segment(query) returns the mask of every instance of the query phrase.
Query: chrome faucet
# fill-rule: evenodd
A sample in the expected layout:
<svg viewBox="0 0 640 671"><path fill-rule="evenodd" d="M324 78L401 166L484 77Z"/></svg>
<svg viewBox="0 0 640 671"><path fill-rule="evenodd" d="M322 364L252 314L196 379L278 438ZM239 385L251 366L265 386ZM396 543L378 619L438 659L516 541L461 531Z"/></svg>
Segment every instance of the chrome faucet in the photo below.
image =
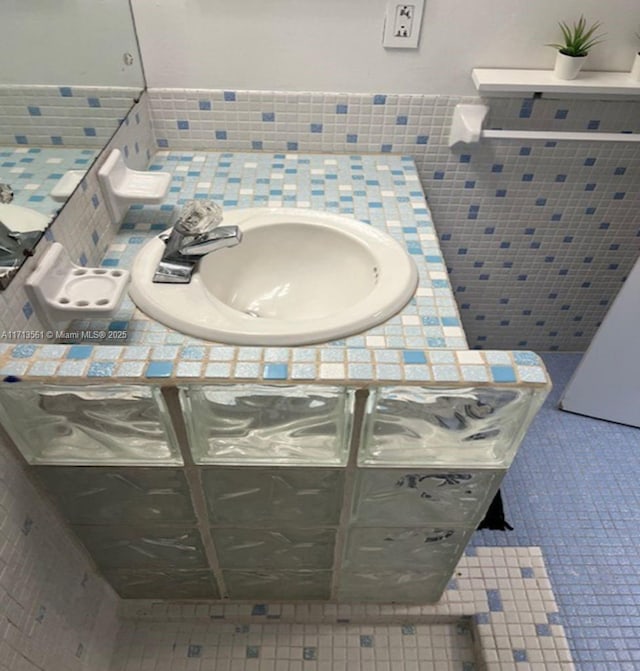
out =
<svg viewBox="0 0 640 671"><path fill-rule="evenodd" d="M188 201L179 213L170 233L159 236L165 243L165 249L153 277L153 283L189 283L200 259L211 252L227 247L235 246L241 242L242 234L237 226L220 226L223 217L221 208L212 201Z"/></svg>

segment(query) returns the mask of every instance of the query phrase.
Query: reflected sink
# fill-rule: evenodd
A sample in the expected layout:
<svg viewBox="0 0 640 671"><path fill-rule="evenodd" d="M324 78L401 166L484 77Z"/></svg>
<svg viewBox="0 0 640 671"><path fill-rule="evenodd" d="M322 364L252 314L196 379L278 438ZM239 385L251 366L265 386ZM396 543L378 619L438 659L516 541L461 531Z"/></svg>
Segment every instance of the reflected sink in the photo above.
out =
<svg viewBox="0 0 640 671"><path fill-rule="evenodd" d="M183 333L204 339L238 345L299 345L323 342L355 334L385 321L399 311L413 296L419 278L414 262L401 245L389 236L364 223L345 217L307 209L257 208L225 211L223 225L238 225L244 236L238 246L215 251L202 258L190 284L159 284L151 281L164 249L164 242L156 237L142 248L133 263L130 295L136 305L150 317Z"/></svg>
<svg viewBox="0 0 640 671"><path fill-rule="evenodd" d="M44 231L50 222L51 217L43 214L32 209L12 204L3 204L0 204L0 220L10 231L21 233L33 231Z"/></svg>

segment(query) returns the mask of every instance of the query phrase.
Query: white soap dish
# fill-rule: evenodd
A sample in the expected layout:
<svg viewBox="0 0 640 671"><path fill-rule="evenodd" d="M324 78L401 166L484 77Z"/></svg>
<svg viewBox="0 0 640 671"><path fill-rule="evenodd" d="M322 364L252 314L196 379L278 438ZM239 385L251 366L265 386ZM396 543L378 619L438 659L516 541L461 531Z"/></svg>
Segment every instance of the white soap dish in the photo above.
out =
<svg viewBox="0 0 640 671"><path fill-rule="evenodd" d="M25 282L25 288L30 299L41 318L45 318L49 324L80 318L105 317L116 310L122 299L131 275L128 270L78 266L71 262L63 246L55 241L44 254L35 270Z"/></svg>
<svg viewBox="0 0 640 671"><path fill-rule="evenodd" d="M72 194L75 189L82 180L85 174L86 174L84 170L67 170L55 185L50 192L50 196L54 201L64 203Z"/></svg>
<svg viewBox="0 0 640 671"><path fill-rule="evenodd" d="M128 168L121 153L118 149L113 149L98 171L98 176L104 198L113 221L117 223L121 222L128 208L133 204L158 204L164 201L168 193L172 177L170 173L164 172L139 171Z"/></svg>

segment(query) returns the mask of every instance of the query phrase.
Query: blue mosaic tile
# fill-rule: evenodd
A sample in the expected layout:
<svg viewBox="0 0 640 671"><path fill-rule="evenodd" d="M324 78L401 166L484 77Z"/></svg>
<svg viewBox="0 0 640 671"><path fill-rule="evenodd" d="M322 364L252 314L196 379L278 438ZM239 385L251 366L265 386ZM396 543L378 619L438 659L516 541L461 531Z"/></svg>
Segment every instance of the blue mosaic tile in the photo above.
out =
<svg viewBox="0 0 640 671"><path fill-rule="evenodd" d="M28 358L32 357L36 350L36 345L17 345L12 349L11 354L12 358Z"/></svg>
<svg viewBox="0 0 640 671"><path fill-rule="evenodd" d="M201 657L203 649L203 645L189 644L187 650L187 658L197 658Z"/></svg>
<svg viewBox="0 0 640 671"><path fill-rule="evenodd" d="M528 661L527 652L525 649L513 649L513 660L516 662L526 662Z"/></svg>
<svg viewBox="0 0 640 671"><path fill-rule="evenodd" d="M174 361L151 361L147 366L145 373L146 378L157 377L169 377L173 374Z"/></svg>
<svg viewBox="0 0 640 671"><path fill-rule="evenodd" d="M303 647L303 659L306 661L312 661L317 659L317 647Z"/></svg>
<svg viewBox="0 0 640 671"><path fill-rule="evenodd" d="M260 646L247 646L246 649L246 658L249 659L255 659L259 658L260 654Z"/></svg>
<svg viewBox="0 0 640 671"><path fill-rule="evenodd" d="M499 590L495 589L487 589L486 591L488 604L490 612L503 612L503 606Z"/></svg>
<svg viewBox="0 0 640 671"><path fill-rule="evenodd" d="M427 363L427 358L424 352L418 351L403 351L403 359L405 364L423 364Z"/></svg>
<svg viewBox="0 0 640 671"><path fill-rule="evenodd" d="M93 353L93 346L85 345L74 345L69 348L66 357L68 359L87 359L91 357Z"/></svg>

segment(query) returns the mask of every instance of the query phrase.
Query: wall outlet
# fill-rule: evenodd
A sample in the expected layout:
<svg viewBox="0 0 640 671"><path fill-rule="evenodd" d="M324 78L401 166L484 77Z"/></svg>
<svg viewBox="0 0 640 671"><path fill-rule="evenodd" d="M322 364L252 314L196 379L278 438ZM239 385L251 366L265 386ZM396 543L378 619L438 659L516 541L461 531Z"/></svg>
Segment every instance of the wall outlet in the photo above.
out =
<svg viewBox="0 0 640 671"><path fill-rule="evenodd" d="M419 41L424 4L424 0L413 0L409 3L400 3L395 0L389 0L386 9L383 36L383 46L387 48L396 48L417 49Z"/></svg>

